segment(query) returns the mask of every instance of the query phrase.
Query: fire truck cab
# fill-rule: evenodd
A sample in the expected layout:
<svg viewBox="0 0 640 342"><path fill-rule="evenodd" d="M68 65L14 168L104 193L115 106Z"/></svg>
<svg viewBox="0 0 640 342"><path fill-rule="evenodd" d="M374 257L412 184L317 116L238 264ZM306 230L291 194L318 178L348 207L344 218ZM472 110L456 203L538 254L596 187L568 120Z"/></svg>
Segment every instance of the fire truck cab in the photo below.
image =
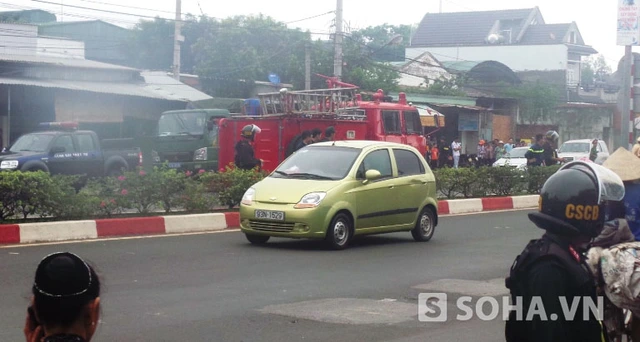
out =
<svg viewBox="0 0 640 342"><path fill-rule="evenodd" d="M386 102L383 90L378 90L373 96L372 101L363 101L357 86L339 82L335 79L327 78L329 89L302 91L290 91L286 89L273 93L259 94L260 107L256 115L235 115L219 120L219 167L223 168L233 162L235 157L235 145L242 138L240 134L243 127L249 124L256 124L261 130L253 143L256 158L263 159L263 170L271 172L287 158L286 151L296 136L307 130L319 129L323 132L330 126L334 127L336 132L334 140L367 140L395 142L410 145L416 148L424 155L426 151L426 139L422 134L422 126L417 108L407 104L405 93L400 93L398 103Z"/></svg>

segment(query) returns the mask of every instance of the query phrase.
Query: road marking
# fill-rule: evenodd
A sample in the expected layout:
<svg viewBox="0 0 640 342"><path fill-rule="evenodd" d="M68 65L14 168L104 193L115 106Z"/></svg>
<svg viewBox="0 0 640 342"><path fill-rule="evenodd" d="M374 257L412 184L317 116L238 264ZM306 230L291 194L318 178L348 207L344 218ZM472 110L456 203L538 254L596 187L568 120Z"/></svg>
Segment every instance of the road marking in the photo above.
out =
<svg viewBox="0 0 640 342"><path fill-rule="evenodd" d="M504 283L504 278L490 279L492 280L483 281L456 279L441 279L430 283L413 286L414 289L431 292L437 292L454 293L471 296L500 296L510 294Z"/></svg>
<svg viewBox="0 0 640 342"><path fill-rule="evenodd" d="M87 240L64 241L56 242L49 242L35 243L16 245L8 245L4 246L0 245L0 249L5 249L18 248L39 246L56 245L70 244L83 243L93 243L109 241L131 240L136 239L164 238L185 236L198 235L214 234L227 233L239 232L241 229L226 229L228 230L205 232L182 233L178 234L168 234L156 235L136 236L120 237L110 238L102 238Z"/></svg>
<svg viewBox="0 0 640 342"><path fill-rule="evenodd" d="M214 234L238 232L241 230L239 229L227 229L219 231L203 232L195 232L172 234L166 234L122 237L106 238L102 238L86 240L76 240L68 241L50 242L34 243L14 245L0 245L0 249L18 248L40 246L69 244L80 243L92 243L110 241L114 241L138 239L163 238L196 235ZM534 208L530 208L528 209L516 209L498 210L472 213L450 214L441 215L440 218L454 217L487 214L504 213L509 212L530 211Z"/></svg>
<svg viewBox="0 0 640 342"><path fill-rule="evenodd" d="M304 319L328 323L353 325L386 324L396 324L413 320L417 313L417 304L370 299L346 298L331 298L325 299L307 301L275 305L271 305L257 311L262 313L289 317L296 319Z"/></svg>

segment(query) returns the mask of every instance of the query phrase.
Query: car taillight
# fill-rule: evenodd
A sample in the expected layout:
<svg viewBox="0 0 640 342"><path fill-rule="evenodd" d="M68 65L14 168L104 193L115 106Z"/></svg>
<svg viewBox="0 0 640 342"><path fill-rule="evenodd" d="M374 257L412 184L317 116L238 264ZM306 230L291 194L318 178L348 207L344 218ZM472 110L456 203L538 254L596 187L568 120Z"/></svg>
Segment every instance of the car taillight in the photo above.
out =
<svg viewBox="0 0 640 342"><path fill-rule="evenodd" d="M142 152L139 152L139 166L142 166L143 164L143 156Z"/></svg>

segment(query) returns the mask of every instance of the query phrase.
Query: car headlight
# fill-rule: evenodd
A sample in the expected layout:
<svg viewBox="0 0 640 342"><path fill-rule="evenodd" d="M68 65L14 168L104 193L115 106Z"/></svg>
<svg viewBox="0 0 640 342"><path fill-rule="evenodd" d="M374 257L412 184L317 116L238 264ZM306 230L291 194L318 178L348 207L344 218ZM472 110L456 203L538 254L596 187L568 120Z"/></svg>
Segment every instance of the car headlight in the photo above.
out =
<svg viewBox="0 0 640 342"><path fill-rule="evenodd" d="M156 163L160 163L160 158L158 152L154 150L152 150L152 158Z"/></svg>
<svg viewBox="0 0 640 342"><path fill-rule="evenodd" d="M194 156L194 160L207 160L208 155L206 146L195 151Z"/></svg>
<svg viewBox="0 0 640 342"><path fill-rule="evenodd" d="M19 163L17 160L9 160L5 161L2 161L0 164L0 169L15 169L18 167Z"/></svg>
<svg viewBox="0 0 640 342"><path fill-rule="evenodd" d="M249 188L244 194L242 198L241 203L243 205L247 205L249 206L253 204L253 202L255 195L255 189L253 188Z"/></svg>
<svg viewBox="0 0 640 342"><path fill-rule="evenodd" d="M325 197L327 193L321 192L313 192L315 193L310 193L302 197L302 198L294 207L294 208L299 209L310 208L314 208L318 206Z"/></svg>

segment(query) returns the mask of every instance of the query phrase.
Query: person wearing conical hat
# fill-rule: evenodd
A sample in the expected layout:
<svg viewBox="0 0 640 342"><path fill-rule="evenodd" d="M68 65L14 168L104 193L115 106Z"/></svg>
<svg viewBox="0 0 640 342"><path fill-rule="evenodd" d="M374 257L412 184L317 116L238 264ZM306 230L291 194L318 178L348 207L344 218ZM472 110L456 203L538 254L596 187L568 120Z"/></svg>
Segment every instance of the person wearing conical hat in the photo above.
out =
<svg viewBox="0 0 640 342"><path fill-rule="evenodd" d="M638 137L636 143L633 147L632 152L636 157L640 158L640 137Z"/></svg>
<svg viewBox="0 0 640 342"><path fill-rule="evenodd" d="M628 222L629 226L635 237L636 241L640 241L640 158L638 158L631 152L620 146L602 165L618 175L624 183L625 187L625 195L620 204L624 206L618 210L624 213L624 217ZM616 212L615 205L612 208L612 212ZM614 214L615 218L622 218Z"/></svg>

